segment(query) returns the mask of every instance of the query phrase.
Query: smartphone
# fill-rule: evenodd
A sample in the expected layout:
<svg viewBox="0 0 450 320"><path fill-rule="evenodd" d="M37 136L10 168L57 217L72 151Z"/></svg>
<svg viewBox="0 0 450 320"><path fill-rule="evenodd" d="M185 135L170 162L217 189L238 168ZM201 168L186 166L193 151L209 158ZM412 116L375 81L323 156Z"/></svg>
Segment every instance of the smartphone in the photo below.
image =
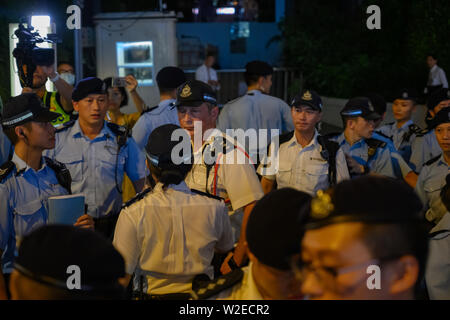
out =
<svg viewBox="0 0 450 320"><path fill-rule="evenodd" d="M126 87L127 83L125 77L113 77L112 82L112 87Z"/></svg>

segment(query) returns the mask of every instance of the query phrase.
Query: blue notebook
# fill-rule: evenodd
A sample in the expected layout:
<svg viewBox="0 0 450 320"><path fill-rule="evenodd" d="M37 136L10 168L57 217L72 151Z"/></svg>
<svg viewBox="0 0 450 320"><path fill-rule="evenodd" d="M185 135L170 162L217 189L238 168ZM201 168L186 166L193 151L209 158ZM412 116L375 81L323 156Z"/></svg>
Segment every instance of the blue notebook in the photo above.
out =
<svg viewBox="0 0 450 320"><path fill-rule="evenodd" d="M48 214L48 224L61 224L72 225L76 222L78 218L84 214L85 206L85 199L84 195L80 194L75 194L71 195L48 197L48 206L49 210Z"/></svg>

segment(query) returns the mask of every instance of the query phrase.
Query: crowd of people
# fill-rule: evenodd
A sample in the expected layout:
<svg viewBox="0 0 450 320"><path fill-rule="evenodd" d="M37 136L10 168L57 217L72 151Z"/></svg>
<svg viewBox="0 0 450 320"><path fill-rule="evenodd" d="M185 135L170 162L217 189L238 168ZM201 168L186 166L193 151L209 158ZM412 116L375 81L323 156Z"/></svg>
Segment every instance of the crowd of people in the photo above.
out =
<svg viewBox="0 0 450 320"><path fill-rule="evenodd" d="M427 89L427 128L419 128L411 119L420 97L414 90L400 87L392 106L395 122L381 126L388 105L381 95L372 93L349 99L341 111L344 132L325 134L319 130L322 116L327 107L314 89L301 89L289 103L270 95L273 68L264 61L250 61L244 74L248 92L218 108L217 95L220 85L216 74L211 72L213 57L208 56L198 73L199 80L188 80L182 70L173 66L164 67L155 75L161 99L157 106L148 107L138 93L138 82L131 74L125 78L126 86L117 86L112 79L84 78L75 83L70 63L61 64L57 72L51 67L37 66L31 87L5 102L1 115L0 149L0 250L1 256L0 299L129 299L152 300L219 299L450 299L450 174L450 98L444 74L432 64ZM78 194L84 195L85 209L73 226L48 224L50 197ZM255 131L256 145L231 135L232 130ZM135 113L125 115L119 109L127 104L130 95L137 109ZM70 286L68 270L78 269L82 276ZM57 92L46 92L45 85L48 78L54 83Z"/></svg>

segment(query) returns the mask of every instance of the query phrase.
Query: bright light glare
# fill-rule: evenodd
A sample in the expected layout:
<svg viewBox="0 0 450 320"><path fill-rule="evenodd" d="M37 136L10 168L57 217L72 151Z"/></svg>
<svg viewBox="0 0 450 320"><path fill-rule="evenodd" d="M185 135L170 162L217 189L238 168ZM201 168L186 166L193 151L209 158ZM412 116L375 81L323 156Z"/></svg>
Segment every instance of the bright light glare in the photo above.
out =
<svg viewBox="0 0 450 320"><path fill-rule="evenodd" d="M39 33L42 37L46 37L49 31L51 25L50 22L50 16L46 16L42 15L43 16L32 16L31 21L31 25L36 29L34 30L39 32Z"/></svg>
<svg viewBox="0 0 450 320"><path fill-rule="evenodd" d="M218 8L216 9L216 13L219 15L234 15L235 13L235 8L233 7L224 7L222 8Z"/></svg>

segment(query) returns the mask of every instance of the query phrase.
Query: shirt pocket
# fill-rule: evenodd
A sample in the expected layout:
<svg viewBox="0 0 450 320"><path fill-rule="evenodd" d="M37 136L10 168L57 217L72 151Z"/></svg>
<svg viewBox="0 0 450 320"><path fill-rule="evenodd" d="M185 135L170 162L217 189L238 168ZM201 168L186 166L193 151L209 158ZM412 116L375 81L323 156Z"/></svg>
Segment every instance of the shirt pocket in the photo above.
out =
<svg viewBox="0 0 450 320"><path fill-rule="evenodd" d="M305 174L306 182L310 189L315 193L321 189L323 190L329 188L328 175L328 163L324 162L323 164L314 164L307 166Z"/></svg>
<svg viewBox="0 0 450 320"><path fill-rule="evenodd" d="M424 186L424 190L428 196L429 196L434 193L438 192L442 189L445 184L445 179L442 179L438 180L432 180L427 182Z"/></svg>
<svg viewBox="0 0 450 320"><path fill-rule="evenodd" d="M46 218L44 215L44 210L42 202L38 199L32 201L28 201L17 205L14 210L15 212L14 223L16 235L16 238L20 238L40 226L44 224Z"/></svg>
<svg viewBox="0 0 450 320"><path fill-rule="evenodd" d="M99 170L99 175L102 180L107 178L107 181L114 181L117 174L117 182L121 183L125 171L125 167L126 159L122 149L119 155L115 154L104 153L104 156L101 156L99 160L99 167L96 169Z"/></svg>
<svg viewBox="0 0 450 320"><path fill-rule="evenodd" d="M277 175L277 182L278 188L286 187L290 185L291 184L292 164L292 163L285 162L280 160Z"/></svg>
<svg viewBox="0 0 450 320"><path fill-rule="evenodd" d="M60 154L55 157L57 161L58 161L64 164L70 172L71 176L72 182L78 182L82 180L83 178L83 157L81 153L72 153L68 154Z"/></svg>

